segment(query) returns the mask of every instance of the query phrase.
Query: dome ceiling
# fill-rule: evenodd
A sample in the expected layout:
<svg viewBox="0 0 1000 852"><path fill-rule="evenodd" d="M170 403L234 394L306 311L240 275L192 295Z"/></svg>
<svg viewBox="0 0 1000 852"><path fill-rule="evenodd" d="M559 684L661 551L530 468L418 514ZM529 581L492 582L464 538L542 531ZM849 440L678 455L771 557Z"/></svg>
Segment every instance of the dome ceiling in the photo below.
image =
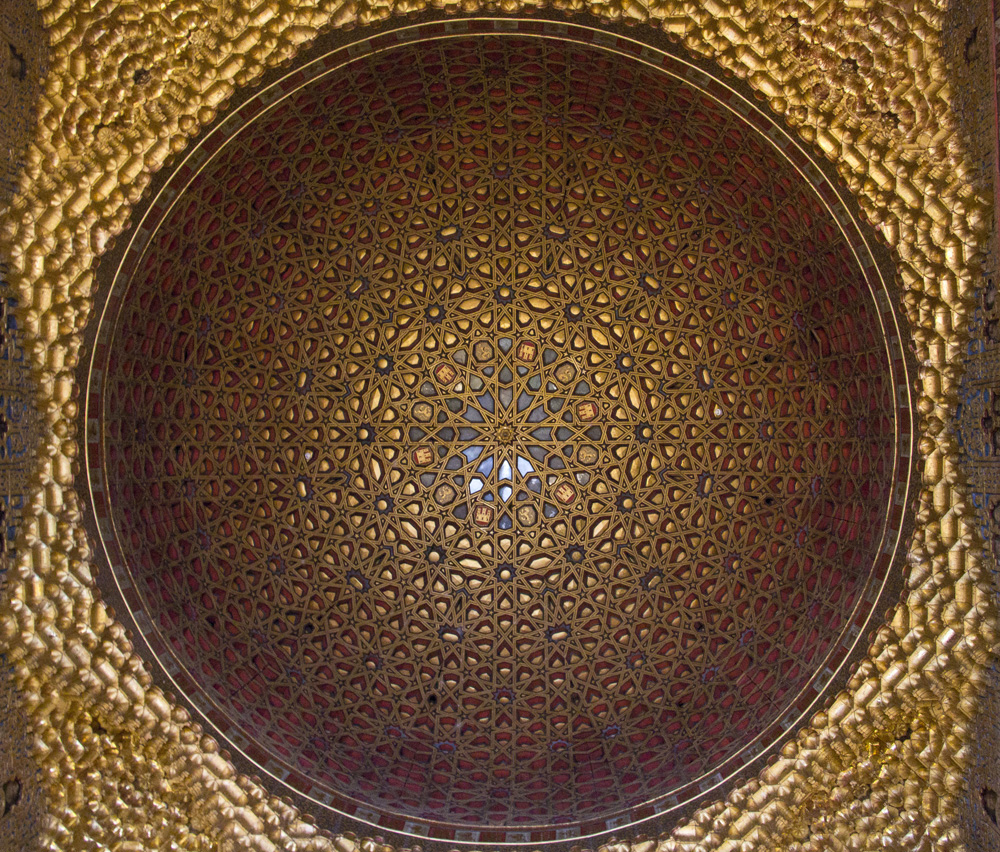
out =
<svg viewBox="0 0 1000 852"><path fill-rule="evenodd" d="M908 473L896 390L906 384L892 314L872 296L879 279L841 223L849 221L762 132L690 82L618 54L544 37L433 39L372 54L310 80L271 108L266 94L241 112L254 117L199 166L179 170L111 294L94 375L103 448L90 472L105 496L103 537L146 638L191 701L252 758L316 801L388 828L453 839L474 828L502 840L587 835L667 809L730 775L776 740L810 707L848 653L884 582L900 522L892 491Z"/></svg>

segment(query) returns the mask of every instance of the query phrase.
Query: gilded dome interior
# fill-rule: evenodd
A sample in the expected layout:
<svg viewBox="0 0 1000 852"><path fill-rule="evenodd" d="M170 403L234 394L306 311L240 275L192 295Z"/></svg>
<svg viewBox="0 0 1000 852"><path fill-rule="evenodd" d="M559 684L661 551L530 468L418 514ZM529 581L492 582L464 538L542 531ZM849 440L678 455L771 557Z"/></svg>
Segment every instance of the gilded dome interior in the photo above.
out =
<svg viewBox="0 0 1000 852"><path fill-rule="evenodd" d="M0 11L1 82L0 287L7 310L0 349L6 385L0 403L0 510L6 527L0 564L0 848L130 852L185 849L189 852L433 852L514 844L565 852L722 852L995 849L997 845L998 719L996 556L1000 551L1000 445L997 438L1000 304L996 298L996 59L992 7L987 1L823 2L545 4L441 4L196 0L9 0ZM900 475L890 492L888 549L848 628L836 642L847 657L824 668L788 712L738 755L738 771L721 770L677 791L589 824L567 822L524 829L409 817L379 800L374 808L315 784L271 749L276 732L290 754L297 748L287 720L259 731L212 698L214 639L201 618L208 609L190 590L149 605L149 568L136 569L117 546L115 504L106 489L101 382L116 340L113 325L150 239L189 180L246 125L325 73L391 48L419 29L418 38L514 31L596 46L676 76L746 119L811 183L845 233L874 292L893 366L910 349L912 381L893 383L903 471L913 458L914 482ZM152 502L127 459L117 479L138 496L132 514L141 521ZM187 606L191 642L149 616ZM142 394L117 420L126 429L146 418L154 443L164 416L141 417ZM874 230L888 251L872 250L883 276L896 283L883 295L866 247ZM146 453L133 433L122 446L119 461ZM199 491L186 510L207 512L212 498ZM855 229L839 200L874 226ZM890 305L906 320L898 346ZM231 543L216 525L213 554ZM244 593L220 583L208 595ZM419 501L441 519L433 494ZM160 381L140 377L164 400ZM280 477L263 471L254 487Z"/></svg>
<svg viewBox="0 0 1000 852"><path fill-rule="evenodd" d="M614 52L556 39L507 35L428 39L373 52L243 108L245 127L203 147L202 163L183 165L167 185L118 276L100 332L94 378L102 448L89 462L107 501L105 539L127 598L158 658L194 705L249 755L302 794L386 828L447 839L472 828L498 840L586 836L667 811L742 769L815 703L855 643L887 578L902 518L892 492L908 478L908 418L898 410L897 389L907 385L893 316L870 258L829 190L750 121L691 81Z"/></svg>

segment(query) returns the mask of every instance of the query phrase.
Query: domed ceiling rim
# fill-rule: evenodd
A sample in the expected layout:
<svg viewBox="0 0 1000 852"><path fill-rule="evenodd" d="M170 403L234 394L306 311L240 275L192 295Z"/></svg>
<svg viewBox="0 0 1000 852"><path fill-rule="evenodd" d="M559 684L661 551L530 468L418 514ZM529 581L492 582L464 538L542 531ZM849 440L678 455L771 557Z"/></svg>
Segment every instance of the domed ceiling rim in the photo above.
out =
<svg viewBox="0 0 1000 852"><path fill-rule="evenodd" d="M183 191L172 186L178 175L186 186L243 127L308 83L351 62L407 44L466 36L522 36L556 39L617 53L671 75L667 63L684 69L675 76L716 98L724 94L727 106L767 137L814 189L844 233L876 297L888 345L905 339L898 313L893 307L893 283L885 281L887 251L867 238L853 214L853 199L840 190L829 166L813 158L780 122L699 63L635 39L582 25L531 18L474 17L408 25L354 40L296 67L220 117L175 167L161 169L167 185L149 189L136 209L145 209L129 239L109 252L100 266L100 308L87 330L89 357L82 359L79 371L86 402L80 414L90 499L87 525L100 543L101 560L107 565L124 566L113 521L107 514L100 460L98 389L104 361L105 317L118 309L130 262L139 259L147 241ZM846 681L847 667L865 653L865 636L901 589L906 537L911 521L905 510L911 501L912 479L917 461L914 422L910 415L913 363L905 347L889 355L897 392L896 511L887 524L880 551L890 565L879 584L870 584L856 605L855 616L865 600L872 606L856 625L852 640L817 692L810 681L793 704L799 712L782 720L780 733L768 729L744 749L757 752L752 760L698 779L678 793L670 805L619 821L617 814L600 830L574 834L539 828L494 840L488 831L420 839L427 845L447 844L532 845L567 844L651 824L661 826L721 791L724 785L759 769L763 760L778 749ZM135 590L121 581L122 570L101 572L100 584L128 613L141 654L176 687L183 703L207 721L210 729L238 752L237 760L287 785L287 767L261 765L240 733L226 732L224 725L187 696L184 681L195 684L182 670L163 662L174 658L155 649L168 647L156 628L136 615ZM353 814L337 814L332 831L359 826L410 840L423 837L418 818L403 831L364 813L363 807ZM330 803L291 787L292 798L310 811L331 809ZM774 733L768 746L757 745ZM807 702L801 698L813 690Z"/></svg>

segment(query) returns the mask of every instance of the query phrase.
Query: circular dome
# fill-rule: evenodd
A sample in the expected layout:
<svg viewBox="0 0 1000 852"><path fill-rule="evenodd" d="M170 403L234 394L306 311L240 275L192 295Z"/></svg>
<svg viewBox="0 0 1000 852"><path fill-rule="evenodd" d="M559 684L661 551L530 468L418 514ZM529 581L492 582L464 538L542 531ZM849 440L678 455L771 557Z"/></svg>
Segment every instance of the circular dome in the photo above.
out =
<svg viewBox="0 0 1000 852"><path fill-rule="evenodd" d="M582 836L665 810L730 775L779 738L814 702L852 645L886 576L899 517L891 494L901 475L895 395L904 371L886 339L893 321L844 231L847 216L818 193L800 154L798 165L746 119L691 82L618 53L550 38L500 35L426 40L387 48L267 92L236 113L242 127L212 136L173 178L140 231L101 325L91 417L99 417L103 448L90 454L117 577L160 662L222 735L302 794L363 820L418 835L500 841Z"/></svg>

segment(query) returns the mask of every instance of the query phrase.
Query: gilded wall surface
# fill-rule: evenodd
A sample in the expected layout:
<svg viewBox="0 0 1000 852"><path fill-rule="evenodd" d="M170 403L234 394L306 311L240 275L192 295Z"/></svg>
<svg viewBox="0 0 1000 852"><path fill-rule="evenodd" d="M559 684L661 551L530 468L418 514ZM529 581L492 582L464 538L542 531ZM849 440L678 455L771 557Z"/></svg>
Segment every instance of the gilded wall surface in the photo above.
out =
<svg viewBox="0 0 1000 852"><path fill-rule="evenodd" d="M32 447L38 436L37 420L34 414L34 390L14 314L15 298L7 284L7 264L0 258L0 466L0 595L5 590L9 567L18 561L15 533L34 466ZM35 126L36 105L45 68L46 42L41 20L33 3L12 1L0 8L0 195L0 207L6 207L17 190L24 154ZM39 834L44 808L37 768L33 760L32 737L21 694L11 677L13 672L6 649L0 649L0 849L28 848Z"/></svg>
<svg viewBox="0 0 1000 852"><path fill-rule="evenodd" d="M998 550L997 486L995 476L997 447L994 437L998 381L996 356L998 308L995 292L997 269L997 233L995 225L980 245L980 275L974 309L969 326L970 338L965 356L969 370L963 381L958 425L966 472L971 484L987 552L986 564L995 567ZM991 32L992 4L953 3L944 32L945 57L956 95L954 103L958 132L969 157L971 174L984 191L992 192L996 165L995 120L990 42L984 35ZM1000 773L996 758L1000 744L1000 681L995 670L990 671L990 683L977 718L965 801L963 826L971 849L992 850L1000 840L995 798L1000 787Z"/></svg>
<svg viewBox="0 0 1000 852"><path fill-rule="evenodd" d="M960 446L952 424L959 406L961 369L979 281L977 253L989 234L991 198L975 182L975 159L958 135L957 99L944 39L946 6L917 0L904 6L884 3L683 3L555 4L563 14L588 13L607 23L630 22L668 32L694 53L746 80L799 134L832 162L894 252L921 375L917 392L923 477L906 589L842 694L789 744L761 775L658 839L663 850L752 849L960 849L966 778L975 763L975 726L998 632L990 574L983 564L978 516L960 467ZM94 264L126 222L150 177L222 108L235 87L278 65L323 29L371 23L422 9L422 4L193 3L61 3L40 3L51 50L35 135L25 158L25 176L1 229L45 434L26 504L0 622L0 632L34 732L48 810L43 846L52 849L218 849L375 850L382 840L324 835L308 818L236 769L186 713L155 685L113 614L100 601L74 480L78 456L74 370L91 307ZM440 6L439 13L523 12L518 2L486 10L469 3ZM625 838L614 847L652 848L656 839Z"/></svg>

